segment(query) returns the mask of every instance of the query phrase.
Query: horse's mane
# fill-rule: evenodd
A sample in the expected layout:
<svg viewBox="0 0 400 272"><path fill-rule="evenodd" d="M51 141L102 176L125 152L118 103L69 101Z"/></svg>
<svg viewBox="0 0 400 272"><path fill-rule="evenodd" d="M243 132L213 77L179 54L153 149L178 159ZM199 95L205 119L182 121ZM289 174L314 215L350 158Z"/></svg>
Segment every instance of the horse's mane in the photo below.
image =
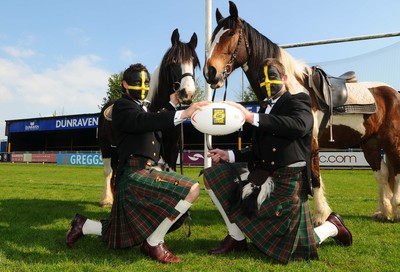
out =
<svg viewBox="0 0 400 272"><path fill-rule="evenodd" d="M308 73L309 69L310 69L303 61L293 58L288 52L281 48L254 28L244 20L241 20L245 31L248 35L249 42L251 49L251 57L249 58L248 67L253 71L258 71L260 62L266 58L276 58L284 65L289 78L287 86L288 90L292 92L296 92L303 91L303 88L298 81L298 79L303 80Z"/></svg>
<svg viewBox="0 0 400 272"><path fill-rule="evenodd" d="M196 52L189 44L182 42L178 41L169 48L164 55L160 64L155 70L152 75L150 86L150 90L147 98L152 104L152 108L157 108L162 107L162 103L168 102L170 92L168 91L172 88L172 84L174 79L174 75L171 69L171 65L176 64L186 63L193 62L194 68L199 67L200 69L200 62Z"/></svg>
<svg viewBox="0 0 400 272"><path fill-rule="evenodd" d="M149 93L148 94L146 98L148 101L152 102L158 89L158 85L160 69L160 65L158 65L154 71L151 76Z"/></svg>

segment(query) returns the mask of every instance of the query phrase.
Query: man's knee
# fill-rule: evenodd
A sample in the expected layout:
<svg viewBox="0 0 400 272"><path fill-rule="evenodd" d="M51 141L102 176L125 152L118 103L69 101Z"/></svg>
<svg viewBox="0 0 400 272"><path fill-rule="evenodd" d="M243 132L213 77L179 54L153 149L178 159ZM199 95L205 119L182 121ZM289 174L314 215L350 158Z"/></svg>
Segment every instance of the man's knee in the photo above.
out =
<svg viewBox="0 0 400 272"><path fill-rule="evenodd" d="M200 187L199 183L194 183L196 184L193 184L190 190L190 194L193 195L191 196L197 199L200 194Z"/></svg>

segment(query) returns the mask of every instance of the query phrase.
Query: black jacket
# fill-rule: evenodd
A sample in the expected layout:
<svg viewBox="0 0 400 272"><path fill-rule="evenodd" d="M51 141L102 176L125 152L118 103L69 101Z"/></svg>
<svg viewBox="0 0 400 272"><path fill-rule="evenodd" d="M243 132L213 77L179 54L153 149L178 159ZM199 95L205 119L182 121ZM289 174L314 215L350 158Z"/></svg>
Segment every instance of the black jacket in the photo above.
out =
<svg viewBox="0 0 400 272"><path fill-rule="evenodd" d="M261 165L265 169L271 172L278 168L283 167L296 162L305 161L307 165L307 174L309 182L310 180L310 170L311 146L313 123L313 116L311 110L311 99L307 94L303 93L292 95L288 92L285 92L276 103L269 114L264 114L264 109L260 107L259 116L259 127L253 127L252 147L246 152L235 151L235 157L237 161L248 161L250 170Z"/></svg>
<svg viewBox="0 0 400 272"><path fill-rule="evenodd" d="M175 111L155 113L147 112L135 101L125 94L121 98L116 101L113 107L112 118L113 118L112 123L116 139L117 150L120 164L124 164L125 162L131 155L145 157L157 162L159 160L161 136L158 131L167 128L174 127L174 119Z"/></svg>

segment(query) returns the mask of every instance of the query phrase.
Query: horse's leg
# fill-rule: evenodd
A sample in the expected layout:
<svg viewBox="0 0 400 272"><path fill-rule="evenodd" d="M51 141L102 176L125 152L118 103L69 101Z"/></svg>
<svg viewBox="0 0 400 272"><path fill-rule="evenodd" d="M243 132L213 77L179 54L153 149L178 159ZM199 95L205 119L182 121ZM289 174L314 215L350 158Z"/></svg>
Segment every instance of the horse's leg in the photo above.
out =
<svg viewBox="0 0 400 272"><path fill-rule="evenodd" d="M325 196L325 188L320 174L319 155L319 148L317 138L313 137L312 143L311 160L311 167L313 178L313 197L314 207L313 224L316 226L323 224L328 217L332 211L329 205Z"/></svg>
<svg viewBox="0 0 400 272"><path fill-rule="evenodd" d="M392 210L391 201L393 194L392 190L389 185L389 170L387 165L381 155L381 149L377 139L373 137L361 143L360 145L364 153L365 158L371 167L374 173L375 178L378 184L379 194L378 207L372 215L372 219L378 221L386 221L391 219L393 215Z"/></svg>
<svg viewBox="0 0 400 272"><path fill-rule="evenodd" d="M400 174L396 174L394 177L394 185L392 202L393 212L393 218L395 222L400 222Z"/></svg>
<svg viewBox="0 0 400 272"><path fill-rule="evenodd" d="M372 215L372 219L374 220L383 222L391 219L393 216L391 201L393 194L392 190L390 188L388 181L389 177L389 173L388 168L386 164L382 158L381 162L380 169L376 171L374 171L374 175L376 180L378 184L379 194L378 207Z"/></svg>
<svg viewBox="0 0 400 272"><path fill-rule="evenodd" d="M391 201L393 216L393 220L396 222L400 222L400 172L399 174L400 168L400 164L399 159L400 155L398 150L395 148L391 148L391 150L385 151L386 157L386 162L389 171L388 178L389 187L391 188L393 193L392 196Z"/></svg>
<svg viewBox="0 0 400 272"><path fill-rule="evenodd" d="M113 195L111 185L112 171L111 162L111 158L103 158L104 170L104 181L105 179L104 187L102 195L102 198L100 202L100 206L102 207L111 206L113 203Z"/></svg>

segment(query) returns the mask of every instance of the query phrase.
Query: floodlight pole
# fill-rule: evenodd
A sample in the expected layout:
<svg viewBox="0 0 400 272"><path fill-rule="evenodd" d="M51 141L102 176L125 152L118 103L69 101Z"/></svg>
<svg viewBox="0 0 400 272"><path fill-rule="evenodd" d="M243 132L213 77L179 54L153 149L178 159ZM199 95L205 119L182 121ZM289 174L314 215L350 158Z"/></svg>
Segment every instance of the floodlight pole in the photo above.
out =
<svg viewBox="0 0 400 272"><path fill-rule="evenodd" d="M211 20L212 0L205 0L205 23L206 21L205 28L205 60L207 57L210 49L210 45L209 42L211 39L211 34L212 30L211 25L212 25ZM211 158L207 158L208 150L208 144L206 143L212 144L212 136L207 134L204 134L204 168L207 168L211 166ZM205 93L206 97L204 98L208 101L211 101L211 90L210 86L206 81L205 86Z"/></svg>

